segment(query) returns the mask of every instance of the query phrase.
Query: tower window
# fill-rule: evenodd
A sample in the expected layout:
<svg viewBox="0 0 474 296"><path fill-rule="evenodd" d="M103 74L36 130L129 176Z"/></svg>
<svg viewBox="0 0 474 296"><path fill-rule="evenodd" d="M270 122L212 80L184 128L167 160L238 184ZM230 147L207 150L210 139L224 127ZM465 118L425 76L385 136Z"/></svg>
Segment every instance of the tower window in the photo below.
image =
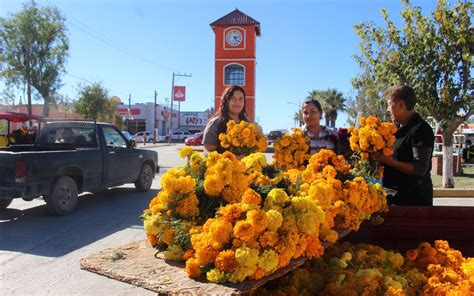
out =
<svg viewBox="0 0 474 296"><path fill-rule="evenodd" d="M244 85L244 67L240 65L236 64L233 64L226 67L225 68L225 77L224 84L227 85L233 85L231 84L238 85Z"/></svg>

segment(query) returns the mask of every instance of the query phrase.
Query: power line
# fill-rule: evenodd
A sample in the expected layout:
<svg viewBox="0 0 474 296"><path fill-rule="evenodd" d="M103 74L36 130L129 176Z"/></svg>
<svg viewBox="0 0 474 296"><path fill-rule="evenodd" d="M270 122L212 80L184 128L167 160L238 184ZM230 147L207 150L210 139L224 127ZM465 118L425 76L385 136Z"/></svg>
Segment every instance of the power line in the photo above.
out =
<svg viewBox="0 0 474 296"><path fill-rule="evenodd" d="M176 70L161 64L157 63L154 61L143 57L125 48L105 37L101 34L74 16L70 15L63 11L61 11L64 15L78 23L79 25L74 24L67 19L66 20L67 23L89 35L96 39L113 48L123 53L139 60L143 62L159 68L165 69L171 72L177 71ZM48 5L55 6L47 0L46 1L50 4Z"/></svg>
<svg viewBox="0 0 474 296"><path fill-rule="evenodd" d="M67 23L85 33L89 35L107 45L129 56L156 67L167 70L171 72L175 71L175 69L170 68L164 65L157 63L156 62L138 55L138 54L134 53L131 51L104 37L76 18L73 17L64 13L66 15L81 25L82 27L76 24L75 24L68 20L66 20Z"/></svg>

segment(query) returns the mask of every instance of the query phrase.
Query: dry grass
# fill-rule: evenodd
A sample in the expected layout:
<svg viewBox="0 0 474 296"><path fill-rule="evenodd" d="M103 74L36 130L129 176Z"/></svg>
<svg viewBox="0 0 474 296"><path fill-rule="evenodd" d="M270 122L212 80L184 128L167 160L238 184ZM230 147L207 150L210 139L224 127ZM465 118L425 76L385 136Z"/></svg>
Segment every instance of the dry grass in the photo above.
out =
<svg viewBox="0 0 474 296"><path fill-rule="evenodd" d="M463 173L462 175L454 176L455 188L473 188L474 190L474 166L470 165L472 166L469 166L463 167ZM437 174L432 174L433 187L442 187L442 176L436 175Z"/></svg>

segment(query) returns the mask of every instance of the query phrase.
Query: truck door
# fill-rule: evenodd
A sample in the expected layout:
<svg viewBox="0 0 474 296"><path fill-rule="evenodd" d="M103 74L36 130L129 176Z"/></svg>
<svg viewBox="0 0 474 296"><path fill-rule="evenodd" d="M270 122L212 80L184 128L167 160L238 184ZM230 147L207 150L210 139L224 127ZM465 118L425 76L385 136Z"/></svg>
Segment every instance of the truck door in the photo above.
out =
<svg viewBox="0 0 474 296"><path fill-rule="evenodd" d="M106 162L107 166L106 181L107 186L129 182L133 181L134 175L138 170L139 161L135 152L131 149L127 147L127 143L125 139L118 130L111 126L103 126L102 129L106 146Z"/></svg>

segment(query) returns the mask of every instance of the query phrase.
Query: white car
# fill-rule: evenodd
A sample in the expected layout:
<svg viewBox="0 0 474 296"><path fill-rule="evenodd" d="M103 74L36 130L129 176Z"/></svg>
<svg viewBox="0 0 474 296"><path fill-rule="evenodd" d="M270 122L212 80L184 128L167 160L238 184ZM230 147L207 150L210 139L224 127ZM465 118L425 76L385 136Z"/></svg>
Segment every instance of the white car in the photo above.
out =
<svg viewBox="0 0 474 296"><path fill-rule="evenodd" d="M153 134L151 132L147 131L141 131L143 132L139 132L134 135L133 134L133 139L134 139L136 143L143 143L143 134L146 133L146 141L149 143L153 142Z"/></svg>
<svg viewBox="0 0 474 296"><path fill-rule="evenodd" d="M188 131L176 131L171 134L171 140L176 140L183 141L187 139L187 138L191 136L191 133ZM168 140L169 136L166 136L166 140Z"/></svg>

